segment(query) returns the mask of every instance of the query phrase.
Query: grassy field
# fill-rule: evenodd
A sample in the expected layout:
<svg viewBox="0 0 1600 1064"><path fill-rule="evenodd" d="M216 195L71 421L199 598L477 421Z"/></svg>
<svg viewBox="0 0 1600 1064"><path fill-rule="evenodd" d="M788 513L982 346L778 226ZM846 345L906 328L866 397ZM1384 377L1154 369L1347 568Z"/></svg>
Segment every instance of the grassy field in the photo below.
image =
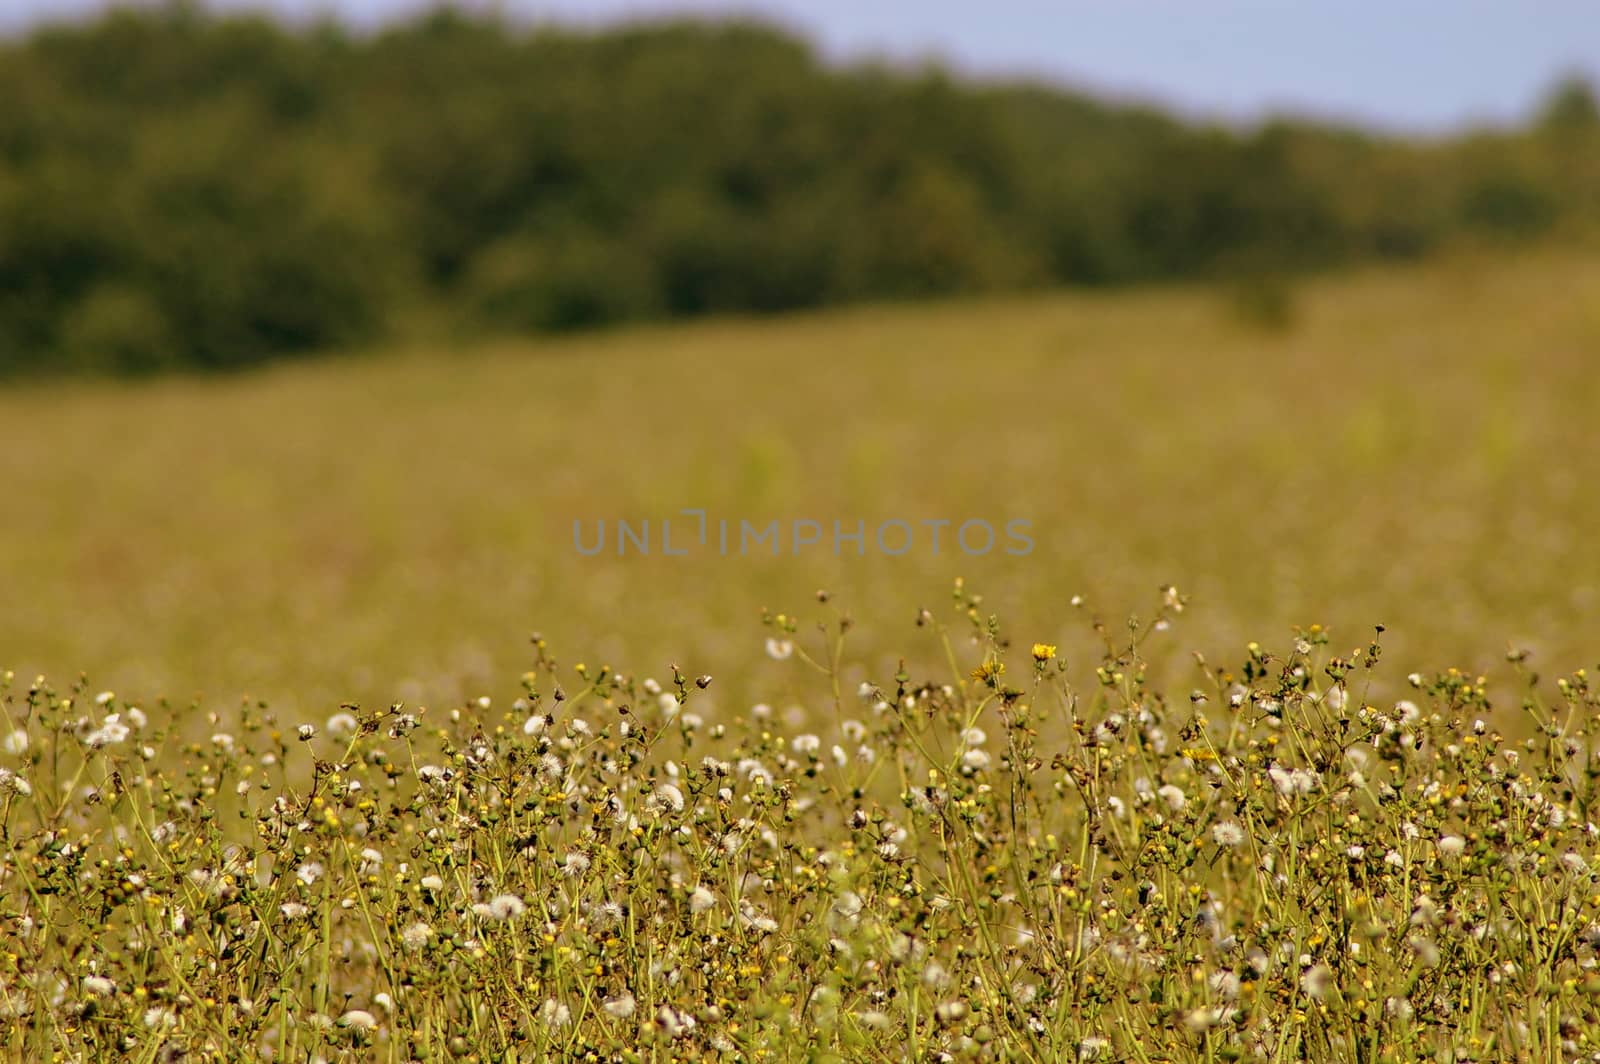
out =
<svg viewBox="0 0 1600 1064"><path fill-rule="evenodd" d="M1208 289L884 308L294 366L240 377L25 389L0 396L0 475L7 503L0 525L0 658L22 675L76 676L129 693L230 703L242 692L321 711L341 700L431 702L510 692L538 629L566 655L659 670L669 664L762 684L760 609L793 610L825 586L861 620L870 650L901 654L915 608L940 604L959 575L1011 620L1017 639L1056 641L1080 656L1087 615L1067 606L1074 594L1115 625L1172 583L1193 597L1181 648L1232 647L1317 621L1357 643L1383 622L1391 653L1412 665L1488 669L1515 643L1549 669L1596 662L1600 439L1590 420L1600 404L1600 259L1552 256L1497 264L1484 260L1320 282L1298 293L1290 330L1253 329ZM833 555L830 544L795 555L581 556L573 547L573 521L667 519L686 507L733 521L838 521L1030 520L1035 547L1029 556L933 554L924 538L904 557Z"/></svg>
<svg viewBox="0 0 1600 1064"><path fill-rule="evenodd" d="M1552 255L1323 280L1296 292L1286 327L1253 323L1232 295L1204 289L892 308L340 360L233 378L35 387L0 396L0 581L0 838L0 1016L0 1048L13 1059L754 1060L1600 1060L1600 882L1596 878L1593 666L1600 657L1599 501L1600 259ZM824 543L793 553L580 554L571 524L676 517L687 507L735 522L820 521ZM832 553L832 522L1030 521L1031 554Z"/></svg>

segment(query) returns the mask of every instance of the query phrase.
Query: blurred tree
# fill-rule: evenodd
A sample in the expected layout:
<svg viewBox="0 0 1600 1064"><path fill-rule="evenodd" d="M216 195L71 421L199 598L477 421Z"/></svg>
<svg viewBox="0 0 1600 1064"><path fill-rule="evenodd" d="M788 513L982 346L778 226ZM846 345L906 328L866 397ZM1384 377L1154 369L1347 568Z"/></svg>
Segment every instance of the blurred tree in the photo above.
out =
<svg viewBox="0 0 1600 1064"><path fill-rule="evenodd" d="M1597 100L1593 85L1585 77L1574 75L1564 79L1551 91L1535 121L1536 128L1543 133L1564 137L1575 136L1592 136L1600 127L1600 104Z"/></svg>
<svg viewBox="0 0 1600 1064"><path fill-rule="evenodd" d="M1062 282L1100 284L1221 275L1263 292L1284 275L1366 257L1413 257L1463 239L1521 240L1600 225L1600 124L1592 87L1575 78L1559 85L1528 129L1419 143L1307 123L1274 122L1251 130L1190 125L1147 107L1114 105L1036 82L965 82L938 68L824 64L806 40L748 20L638 22L599 31L525 27L444 7L361 36L329 20L291 25L253 14L216 15L194 0L172 1L39 28L0 47L0 374L74 367L138 373L171 366L228 367L370 339L435 307L469 327L526 330L572 329L664 315L776 311L848 300L915 297Z"/></svg>

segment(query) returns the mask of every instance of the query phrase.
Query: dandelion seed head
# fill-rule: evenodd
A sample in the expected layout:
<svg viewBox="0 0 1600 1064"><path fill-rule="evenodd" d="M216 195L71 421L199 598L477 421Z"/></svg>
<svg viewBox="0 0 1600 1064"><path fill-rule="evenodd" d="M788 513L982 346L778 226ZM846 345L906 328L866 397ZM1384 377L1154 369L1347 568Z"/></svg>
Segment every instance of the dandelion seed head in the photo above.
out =
<svg viewBox="0 0 1600 1064"><path fill-rule="evenodd" d="M493 919L504 922L518 918L526 911L525 903L521 897L513 893L502 893L492 898L488 904L488 910Z"/></svg>
<svg viewBox="0 0 1600 1064"><path fill-rule="evenodd" d="M1219 846L1230 847L1241 845L1245 838L1244 830L1234 821L1224 821L1214 825L1212 829L1212 837Z"/></svg>
<svg viewBox="0 0 1600 1064"><path fill-rule="evenodd" d="M338 739L346 739L352 737L359 728L359 723L356 717L348 712L339 712L330 716L325 723L325 728L331 737Z"/></svg>
<svg viewBox="0 0 1600 1064"><path fill-rule="evenodd" d="M712 892L703 886L696 886L689 896L689 907L692 912L697 914L705 912L712 908L716 905L716 897Z"/></svg>

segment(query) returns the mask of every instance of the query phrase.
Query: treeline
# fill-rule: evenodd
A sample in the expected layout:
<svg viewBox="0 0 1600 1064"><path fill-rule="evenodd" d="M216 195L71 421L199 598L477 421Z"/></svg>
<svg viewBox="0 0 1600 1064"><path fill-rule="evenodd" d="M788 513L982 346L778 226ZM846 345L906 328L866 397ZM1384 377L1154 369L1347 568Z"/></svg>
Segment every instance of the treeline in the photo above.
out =
<svg viewBox="0 0 1600 1064"><path fill-rule="evenodd" d="M329 23L292 27L259 17L221 16L184 4L38 28L0 45L0 373L77 368L141 373L171 366L226 367L371 339L423 319L468 328L556 331L630 320L1066 283L1108 285L1156 279L1297 271L1357 260L1416 257L1453 242L1531 238L1557 226L1577 231L1600 220L1600 124L1592 91L1578 81L1559 86L1529 127L1422 143L1295 121L1243 131L1184 123L1150 108L1112 104L1038 84L964 82L941 70L825 65L804 39L752 22L669 22L578 32L437 12L364 36Z"/></svg>

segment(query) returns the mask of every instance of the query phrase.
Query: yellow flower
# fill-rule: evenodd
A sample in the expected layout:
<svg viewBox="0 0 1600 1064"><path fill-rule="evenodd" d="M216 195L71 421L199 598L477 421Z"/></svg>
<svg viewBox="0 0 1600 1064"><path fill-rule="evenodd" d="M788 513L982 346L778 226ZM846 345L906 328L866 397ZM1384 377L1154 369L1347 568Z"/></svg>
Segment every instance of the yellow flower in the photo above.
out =
<svg viewBox="0 0 1600 1064"><path fill-rule="evenodd" d="M1004 670L1004 664L1000 662L991 660L984 663L973 670L971 674L973 679L980 682L992 683Z"/></svg>
<svg viewBox="0 0 1600 1064"><path fill-rule="evenodd" d="M1032 655L1036 662L1041 664L1056 657L1057 649L1055 645L1037 643L1032 646Z"/></svg>

